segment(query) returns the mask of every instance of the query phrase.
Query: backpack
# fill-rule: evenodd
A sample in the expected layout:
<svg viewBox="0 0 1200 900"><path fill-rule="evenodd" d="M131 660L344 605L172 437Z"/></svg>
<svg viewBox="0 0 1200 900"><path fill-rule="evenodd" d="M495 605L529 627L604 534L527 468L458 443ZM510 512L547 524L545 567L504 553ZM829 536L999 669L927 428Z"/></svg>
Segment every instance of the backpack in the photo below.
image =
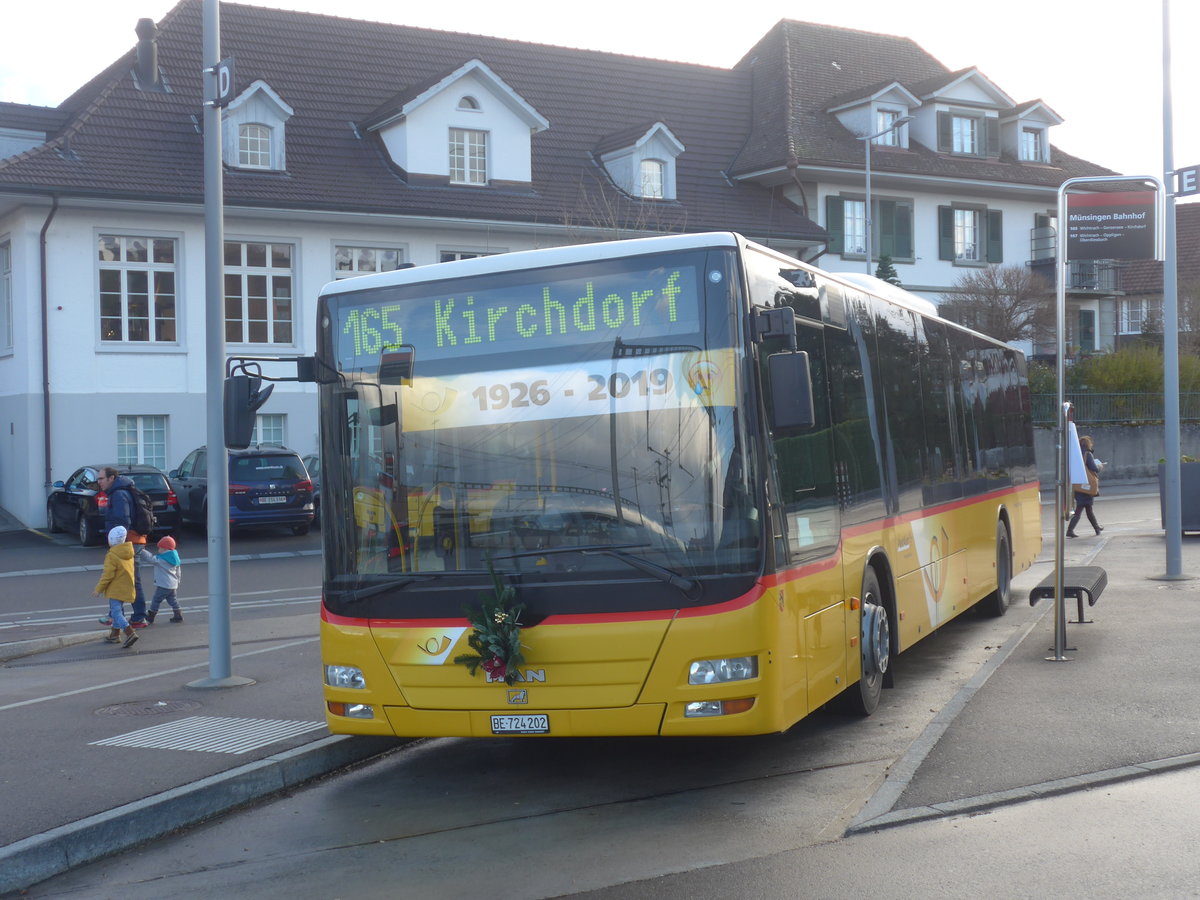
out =
<svg viewBox="0 0 1200 900"><path fill-rule="evenodd" d="M131 525L133 530L144 536L149 534L155 529L155 515L153 509L153 502L149 496L135 486L130 486L128 489L131 496Z"/></svg>

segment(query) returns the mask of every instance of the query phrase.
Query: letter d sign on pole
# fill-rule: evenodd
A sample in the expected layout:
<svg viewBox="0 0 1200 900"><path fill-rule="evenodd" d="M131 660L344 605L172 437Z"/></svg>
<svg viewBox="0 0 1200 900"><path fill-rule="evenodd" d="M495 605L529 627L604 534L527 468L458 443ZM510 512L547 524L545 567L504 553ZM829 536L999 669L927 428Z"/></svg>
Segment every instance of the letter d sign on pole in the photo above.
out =
<svg viewBox="0 0 1200 900"><path fill-rule="evenodd" d="M222 60L216 64L215 70L216 78L216 94L213 104L216 108L225 108L233 98L234 84L234 60L232 56Z"/></svg>

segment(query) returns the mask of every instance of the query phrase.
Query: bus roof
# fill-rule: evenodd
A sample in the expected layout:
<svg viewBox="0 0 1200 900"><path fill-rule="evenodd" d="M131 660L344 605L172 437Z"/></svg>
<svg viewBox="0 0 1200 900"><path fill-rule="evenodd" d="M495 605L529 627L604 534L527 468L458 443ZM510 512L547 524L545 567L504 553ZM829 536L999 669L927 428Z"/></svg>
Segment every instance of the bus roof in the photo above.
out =
<svg viewBox="0 0 1200 900"><path fill-rule="evenodd" d="M321 291L321 296L375 288L519 270L564 265L592 260L620 258L626 256L687 250L711 247L734 247L747 245L746 239L731 232L710 232L642 238L510 252L424 266L416 266L389 272L344 279L328 283Z"/></svg>

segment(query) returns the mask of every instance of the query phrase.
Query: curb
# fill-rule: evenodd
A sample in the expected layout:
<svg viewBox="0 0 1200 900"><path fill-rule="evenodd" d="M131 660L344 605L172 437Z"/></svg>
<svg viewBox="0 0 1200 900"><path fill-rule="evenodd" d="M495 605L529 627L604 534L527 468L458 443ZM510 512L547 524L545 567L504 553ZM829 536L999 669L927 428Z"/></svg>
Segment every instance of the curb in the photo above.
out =
<svg viewBox="0 0 1200 900"><path fill-rule="evenodd" d="M76 867L119 853L177 830L330 773L387 754L408 742L402 739L334 735L260 760L24 839L0 849L0 894L23 889Z"/></svg>
<svg viewBox="0 0 1200 900"><path fill-rule="evenodd" d="M15 659L76 645L98 641L103 635L103 631L95 631L3 643L0 643L0 663L4 663Z"/></svg>

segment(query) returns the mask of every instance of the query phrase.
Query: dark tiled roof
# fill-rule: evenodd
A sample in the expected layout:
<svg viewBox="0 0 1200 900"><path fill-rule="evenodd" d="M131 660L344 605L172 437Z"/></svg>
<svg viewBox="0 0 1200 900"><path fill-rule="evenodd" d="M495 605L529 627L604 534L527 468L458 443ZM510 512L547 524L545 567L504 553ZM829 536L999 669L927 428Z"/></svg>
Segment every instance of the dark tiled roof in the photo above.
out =
<svg viewBox="0 0 1200 900"><path fill-rule="evenodd" d="M638 226L654 230L734 229L755 237L822 238L824 232L770 189L730 181L724 176L750 126L749 73L491 38L222 3L222 56L235 56L239 90L262 78L296 111L287 124L287 173L226 172L226 204L301 209L328 209L568 225ZM88 195L201 202L202 194L202 138L193 117L201 117L201 0L183 0L159 24L158 57L171 93L138 92L131 77L132 50L73 95L60 107L74 118L54 142L0 163L0 190L66 190ZM421 85L427 85L477 57L552 124L532 138L533 184L523 190L411 185L388 162L378 138L354 127ZM608 137L644 122L665 121L688 150L677 161L677 201L636 201L618 192L595 162L592 151Z"/></svg>
<svg viewBox="0 0 1200 900"><path fill-rule="evenodd" d="M1192 286L1193 294L1200 283L1200 203L1182 203L1176 206L1176 246L1177 286L1181 292L1188 286ZM1163 264L1156 261L1137 261L1130 264L1121 271L1121 288L1127 295L1161 295L1163 290Z"/></svg>
<svg viewBox="0 0 1200 900"><path fill-rule="evenodd" d="M60 109L6 102L0 102L0 127L52 134L64 126L70 115Z"/></svg>
<svg viewBox="0 0 1200 900"><path fill-rule="evenodd" d="M862 168L864 156L861 143L828 109L858 96L865 97L895 80L919 97L971 70L950 71L909 38L786 20L777 24L735 67L754 76L755 127L731 169L735 175L786 166L790 161L835 167ZM873 156L873 168L925 176L1000 181L1057 188L1065 178L1116 173L1052 148L1050 165L1021 163L1012 159L966 159L936 152L911 141L911 151L883 151Z"/></svg>

